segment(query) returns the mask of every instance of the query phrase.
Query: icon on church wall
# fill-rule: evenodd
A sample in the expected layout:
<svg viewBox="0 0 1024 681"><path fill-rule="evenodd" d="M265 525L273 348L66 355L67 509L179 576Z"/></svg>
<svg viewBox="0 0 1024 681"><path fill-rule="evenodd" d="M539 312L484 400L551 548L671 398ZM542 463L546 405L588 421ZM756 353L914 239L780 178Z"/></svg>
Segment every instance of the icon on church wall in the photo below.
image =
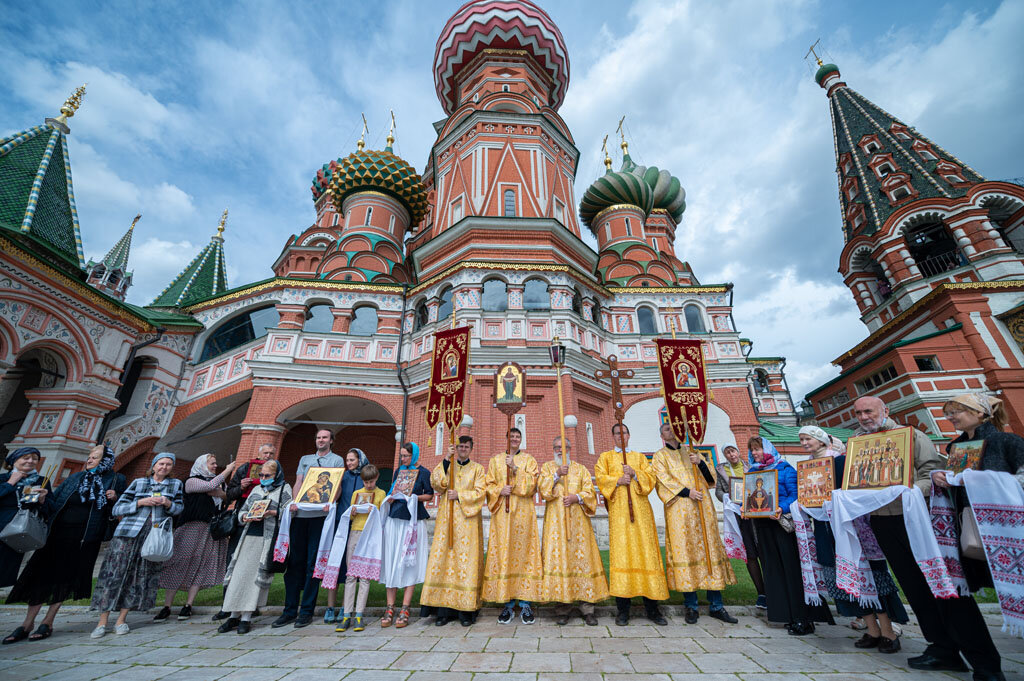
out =
<svg viewBox="0 0 1024 681"><path fill-rule="evenodd" d="M847 442L847 456L842 489L847 490L875 490L897 485L909 486L913 469L911 456L913 443L912 428L903 427L887 431L851 437Z"/></svg>
<svg viewBox="0 0 1024 681"><path fill-rule="evenodd" d="M820 508L824 502L830 500L832 491L835 487L834 478L835 465L832 456L814 459L808 459L797 463L798 491L798 501L804 508Z"/></svg>
<svg viewBox="0 0 1024 681"><path fill-rule="evenodd" d="M764 518L774 516L778 497L778 485L777 470L769 470L749 472L744 475L744 483L742 512L743 518Z"/></svg>
<svg viewBox="0 0 1024 681"><path fill-rule="evenodd" d="M307 470L297 498L297 503L329 504L335 502L341 490L341 481L345 468L321 468L315 467Z"/></svg>

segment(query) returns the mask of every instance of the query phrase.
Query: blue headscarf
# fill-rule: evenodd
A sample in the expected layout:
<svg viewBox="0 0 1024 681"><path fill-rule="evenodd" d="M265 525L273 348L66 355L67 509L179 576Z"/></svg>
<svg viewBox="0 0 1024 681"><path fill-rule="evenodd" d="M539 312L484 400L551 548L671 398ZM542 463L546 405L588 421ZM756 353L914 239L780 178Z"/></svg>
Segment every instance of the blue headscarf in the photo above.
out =
<svg viewBox="0 0 1024 681"><path fill-rule="evenodd" d="M151 468L155 466L158 461L165 458L169 458L172 462L172 464L176 462L176 457L173 453L167 452L163 452L161 453L157 453L153 458L151 462Z"/></svg>
<svg viewBox="0 0 1024 681"><path fill-rule="evenodd" d="M37 449L33 447L23 447L10 452L5 458L6 467L12 468L19 458L35 454L37 457L41 456L41 452Z"/></svg>
<svg viewBox="0 0 1024 681"><path fill-rule="evenodd" d="M102 478L105 473L113 469L115 456L112 449L104 443L103 448L103 455L99 464L94 468L85 471L78 487L78 492L82 503L87 504L91 501L95 502L97 509L102 509L107 502Z"/></svg>
<svg viewBox="0 0 1024 681"><path fill-rule="evenodd" d="M393 477L391 488L389 494L393 491L398 479L398 474L404 470L416 470L418 467L418 461L420 454L420 450L418 446L415 442L408 442L401 448L410 450L411 454L409 465L400 465Z"/></svg>
<svg viewBox="0 0 1024 681"><path fill-rule="evenodd" d="M783 459L771 441L764 437L760 437L765 458L762 463L757 463L754 458L751 450L748 449L748 461L752 469L754 468L761 469L766 469L770 468Z"/></svg>
<svg viewBox="0 0 1024 681"><path fill-rule="evenodd" d="M15 463L22 457L33 455L40 456L40 451L33 447L22 447L11 452L4 458L8 468L13 469ZM27 486L36 486L43 478L35 468L15 483L15 488L17 491L17 499L21 498L23 488Z"/></svg>

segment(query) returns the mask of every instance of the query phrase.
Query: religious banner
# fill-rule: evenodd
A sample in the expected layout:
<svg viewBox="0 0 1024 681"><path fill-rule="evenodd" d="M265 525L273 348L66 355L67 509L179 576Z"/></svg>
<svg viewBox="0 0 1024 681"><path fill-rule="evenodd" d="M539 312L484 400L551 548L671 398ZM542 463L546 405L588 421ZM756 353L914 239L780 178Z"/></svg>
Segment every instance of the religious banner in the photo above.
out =
<svg viewBox="0 0 1024 681"><path fill-rule="evenodd" d="M443 423L452 434L463 419L463 402L467 384L470 341L470 327L465 326L436 332L435 337L435 345L433 350L430 383L426 413L426 423L429 428L433 428L439 423Z"/></svg>
<svg viewBox="0 0 1024 681"><path fill-rule="evenodd" d="M665 396L668 420L677 438L684 443L688 439L693 445L702 443L705 433L709 399L702 341L695 340L656 338L655 342L658 352L660 375Z"/></svg>

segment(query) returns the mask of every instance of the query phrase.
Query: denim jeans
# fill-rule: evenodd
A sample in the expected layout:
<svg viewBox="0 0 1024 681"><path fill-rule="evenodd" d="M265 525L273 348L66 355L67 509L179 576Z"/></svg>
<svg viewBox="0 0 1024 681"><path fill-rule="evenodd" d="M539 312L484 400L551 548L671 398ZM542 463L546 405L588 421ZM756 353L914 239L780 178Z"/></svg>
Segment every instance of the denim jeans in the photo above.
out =
<svg viewBox="0 0 1024 681"><path fill-rule="evenodd" d="M713 590L707 590L707 596L709 603L709 611L715 611L723 609L723 603L721 591ZM685 607L690 608L697 609L698 605L698 596L696 591L684 593L684 603Z"/></svg>

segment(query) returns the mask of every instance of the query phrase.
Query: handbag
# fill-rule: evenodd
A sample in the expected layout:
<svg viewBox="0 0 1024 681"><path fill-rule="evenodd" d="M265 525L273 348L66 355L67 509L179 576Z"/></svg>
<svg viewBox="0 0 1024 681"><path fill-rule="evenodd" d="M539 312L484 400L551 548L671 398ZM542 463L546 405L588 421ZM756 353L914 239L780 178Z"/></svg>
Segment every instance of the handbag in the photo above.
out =
<svg viewBox="0 0 1024 681"><path fill-rule="evenodd" d="M211 536L214 540L221 540L231 536L235 529L235 511L231 510L222 510L215 515L209 522L209 529Z"/></svg>
<svg viewBox="0 0 1024 681"><path fill-rule="evenodd" d="M13 550L19 553L24 553L38 549L44 546L46 542L48 531L46 522L41 518L39 514L29 509L20 509L0 533L0 539Z"/></svg>
<svg viewBox="0 0 1024 681"><path fill-rule="evenodd" d="M172 526L172 518L168 517L154 524L144 542L140 554L142 559L152 562L161 563L170 559L174 552L174 544Z"/></svg>
<svg viewBox="0 0 1024 681"><path fill-rule="evenodd" d="M983 561L987 559L977 522L972 508L968 506L963 509L961 513L961 523L960 544L961 552L964 557Z"/></svg>
<svg viewBox="0 0 1024 681"><path fill-rule="evenodd" d="M288 556L281 562L274 561L274 549L279 536L280 526L280 515L277 516L274 531L266 557L265 563L267 567L267 572L274 574L279 573L283 573L287 570L288 562ZM280 511L284 485L282 485L278 495L278 510Z"/></svg>
<svg viewBox="0 0 1024 681"><path fill-rule="evenodd" d="M777 520L780 525L785 532L789 533L793 533L795 530L795 524L792 518L792 515L788 513L779 516Z"/></svg>

